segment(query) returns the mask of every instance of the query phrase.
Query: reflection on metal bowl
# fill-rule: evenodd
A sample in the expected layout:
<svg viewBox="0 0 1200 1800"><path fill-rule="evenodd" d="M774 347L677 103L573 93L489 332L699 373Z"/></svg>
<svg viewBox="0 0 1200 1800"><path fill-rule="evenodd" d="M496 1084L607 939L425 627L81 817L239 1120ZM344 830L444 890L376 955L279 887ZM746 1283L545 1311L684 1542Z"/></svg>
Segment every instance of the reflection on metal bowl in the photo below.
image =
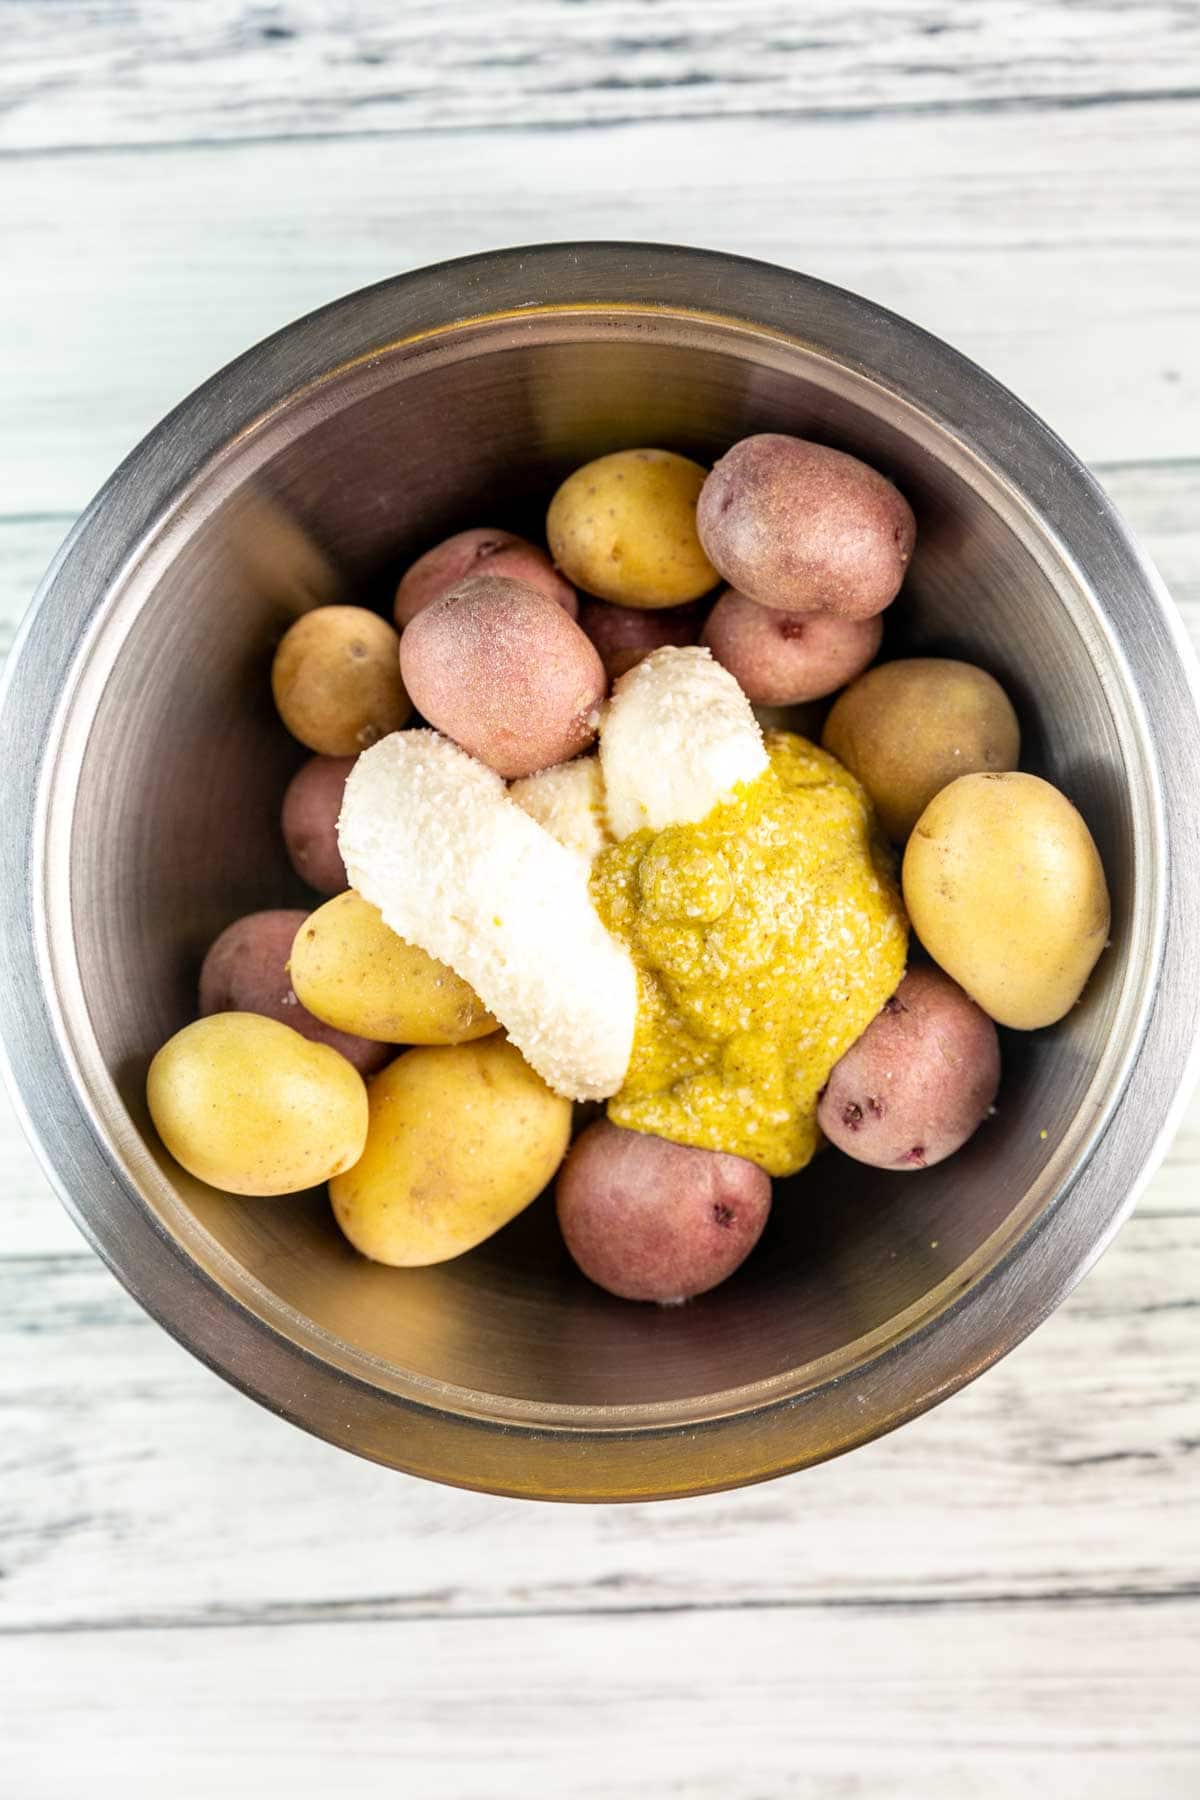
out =
<svg viewBox="0 0 1200 1800"><path fill-rule="evenodd" d="M494 253L387 281L291 326L220 374L159 426L113 477L54 564L12 664L3 713L3 963L8 1061L25 1113L66 1203L122 1280L194 1352L278 1412L354 1451L439 1480L549 1498L652 1497L736 1485L811 1463L877 1435L952 1392L1009 1348L1059 1301L1116 1229L1169 1133L1196 1031L1200 887L1193 819L1200 778L1200 733L1190 660L1160 584L1099 489L1062 444L1006 391L941 343L860 299L779 269L695 250L597 244ZM918 550L884 643L976 659L1002 679L1023 718L1027 765L1064 786L1097 836L1114 896L1113 940L1080 1006L1055 1030L1008 1038L999 1113L957 1158L901 1181L827 1154L778 1192L769 1234L736 1278L692 1307L664 1312L611 1300L574 1273L543 1201L479 1251L440 1267L402 1272L362 1263L339 1237L322 1196L253 1202L215 1194L168 1164L148 1131L142 1092L148 1056L189 1014L202 949L238 913L299 900L278 835L279 796L302 756L273 718L266 671L281 629L305 605L367 592L444 533L483 521L533 530L563 473L594 453L656 443L705 459L754 430L800 431L853 451L894 477L918 513Z"/></svg>

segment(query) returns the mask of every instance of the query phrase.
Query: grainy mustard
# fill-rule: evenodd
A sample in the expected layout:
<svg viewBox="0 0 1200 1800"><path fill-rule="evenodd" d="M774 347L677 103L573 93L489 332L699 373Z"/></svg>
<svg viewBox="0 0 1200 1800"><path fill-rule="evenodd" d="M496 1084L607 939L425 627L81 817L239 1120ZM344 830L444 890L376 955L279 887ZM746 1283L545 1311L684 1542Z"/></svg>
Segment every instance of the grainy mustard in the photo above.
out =
<svg viewBox="0 0 1200 1800"><path fill-rule="evenodd" d="M593 899L607 927L627 945L639 973L639 1006L633 1052L624 1084L607 1106L613 1122L680 1142L742 1155L777 1176L795 1172L808 1162L819 1143L816 1102L833 1066L880 1010L904 975L908 933L890 852L877 831L869 802L857 781L830 755L798 736L776 731L765 738L771 767L696 824L639 831L597 857L591 877Z"/></svg>

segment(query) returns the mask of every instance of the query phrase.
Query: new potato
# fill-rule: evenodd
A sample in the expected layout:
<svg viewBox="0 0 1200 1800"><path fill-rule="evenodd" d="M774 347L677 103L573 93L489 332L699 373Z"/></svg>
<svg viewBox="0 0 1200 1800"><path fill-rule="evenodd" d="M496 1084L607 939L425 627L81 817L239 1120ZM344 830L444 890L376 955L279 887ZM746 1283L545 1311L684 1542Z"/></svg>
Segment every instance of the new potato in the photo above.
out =
<svg viewBox="0 0 1200 1800"><path fill-rule="evenodd" d="M281 829L288 855L297 874L318 892L331 895L346 889L347 879L337 840L337 823L346 781L356 759L352 756L338 757L313 756L298 770L286 789L281 811Z"/></svg>
<svg viewBox="0 0 1200 1800"><path fill-rule="evenodd" d="M572 1116L571 1103L550 1091L507 1039L497 1036L479 1043L412 1050L396 1059L369 1087L370 1121L365 1149L355 1165L329 1184L335 1219L349 1240L368 1258L395 1266L422 1266L457 1256L491 1236L533 1200L552 1177L568 1145Z"/></svg>
<svg viewBox="0 0 1200 1800"><path fill-rule="evenodd" d="M301 1004L318 1019L356 1037L403 1044L436 1045L456 1044L494 1032L498 1026L471 988L456 972L391 931L376 909L351 889L327 902L307 918L295 936L290 959L291 983Z"/></svg>
<svg viewBox="0 0 1200 1800"><path fill-rule="evenodd" d="M487 574L473 577L425 607L404 630L400 652L402 675L418 708L431 725L506 779L519 778L572 757L594 739L599 706L608 687L603 666L591 641L562 607L527 582Z"/></svg>
<svg viewBox="0 0 1200 1800"><path fill-rule="evenodd" d="M394 617L397 628L402 629L427 606L475 575L501 576L522 581L546 593L574 619L578 613L578 600L569 582L557 572L545 551L512 533L488 528L475 528L458 533L434 546L411 565L397 587L394 604Z"/></svg>
<svg viewBox="0 0 1200 1800"><path fill-rule="evenodd" d="M821 743L862 782L872 800L885 832L896 843L903 842L932 798L953 779L975 772L1015 770L1019 759L1020 735L1016 713L999 683L983 669L949 658L908 658L870 668L839 696L826 721Z"/></svg>
<svg viewBox="0 0 1200 1800"><path fill-rule="evenodd" d="M667 645L684 646L697 642L702 618L702 610L695 606L650 609L618 605L585 597L580 609L579 624L598 651L610 681L616 681L653 651Z"/></svg>
<svg viewBox="0 0 1200 1800"><path fill-rule="evenodd" d="M547 536L554 561L574 583L590 594L622 606L648 609L672 607L695 600L715 585L718 575L701 545L696 529L696 507L706 470L688 458L660 449L631 449L601 457L582 466L564 481L552 499L547 518Z"/></svg>
<svg viewBox="0 0 1200 1800"><path fill-rule="evenodd" d="M883 1009L834 1067L818 1106L818 1122L829 1141L856 1160L882 1169L917 1170L934 1165L957 1151L981 1124L996 1097L1001 1069L996 1025L960 987L939 969L920 966L910 969Z"/></svg>
<svg viewBox="0 0 1200 1800"><path fill-rule="evenodd" d="M825 613L780 612L761 605L731 588L720 595L704 626L700 640L735 678L754 705L796 705L828 696L860 674L877 654L882 638L882 620L879 614L862 620Z"/></svg>
<svg viewBox="0 0 1200 1800"><path fill-rule="evenodd" d="M582 1272L598 1285L621 1298L670 1304L704 1293L728 1277L754 1248L765 1226L771 1205L772 1183L765 1171L741 1157L680 1144L600 1120L588 1126L574 1142L556 1183L557 1215L568 1250Z"/></svg>
<svg viewBox="0 0 1200 1800"><path fill-rule="evenodd" d="M1070 801L1051 784L1029 773L965 775L942 789L923 812L908 842L903 863L903 897L915 932L933 959L999 1024L1028 1031L1055 1023L1073 1007L1108 939L1110 906L1102 862L1087 826Z"/></svg>
<svg viewBox="0 0 1200 1800"><path fill-rule="evenodd" d="M308 1041L286 1025L253 1013L227 1012L196 1020L169 1039L152 1061L147 1078L147 1101L154 1124L169 1153L196 1177L230 1193L265 1196L302 1191L354 1165L363 1150L368 1126L367 1092L361 1077L337 1051Z"/></svg>
<svg viewBox="0 0 1200 1800"><path fill-rule="evenodd" d="M308 915L301 909L272 909L247 915L228 926L211 945L202 963L198 987L198 1010L201 1016L230 1012L259 1014L288 1026L313 1043L321 1043L339 1052L365 1077L377 1071L391 1056L390 1043L374 1041L340 1030L313 1015L297 998L288 969L293 943Z"/></svg>
<svg viewBox="0 0 1200 1800"><path fill-rule="evenodd" d="M716 464L704 484L697 509L697 527L705 552L728 584L753 601L773 609L803 613L826 612L857 619L873 616L888 606L898 592L912 556L916 532L914 516L906 500L882 474L851 455L811 441L779 433L760 433L738 441Z"/></svg>
<svg viewBox="0 0 1200 1800"><path fill-rule="evenodd" d="M399 668L399 638L391 625L370 611L356 606L330 605L306 612L287 630L276 651L271 674L273 696L284 726L306 747L323 756L353 756L403 725L412 711Z"/></svg>

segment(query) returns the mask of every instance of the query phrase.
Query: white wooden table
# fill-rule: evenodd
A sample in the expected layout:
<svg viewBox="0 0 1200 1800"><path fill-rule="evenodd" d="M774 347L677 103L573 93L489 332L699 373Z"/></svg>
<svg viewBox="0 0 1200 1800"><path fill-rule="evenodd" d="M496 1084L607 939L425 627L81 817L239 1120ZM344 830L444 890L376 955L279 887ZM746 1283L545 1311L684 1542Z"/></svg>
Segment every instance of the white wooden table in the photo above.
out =
<svg viewBox="0 0 1200 1800"><path fill-rule="evenodd" d="M1200 1794L1200 1109L1194 1109L1165 1167L1100 1268L1040 1332L981 1382L911 1427L840 1462L755 1491L658 1507L558 1510L439 1490L364 1464L303 1436L225 1387L148 1321L75 1237L5 1110L0 1127L0 1786L4 1796L576 1796L989 1796L1169 1800ZM1200 628L1200 8L1167 0L875 0L871 7L660 0L432 0L354 5L8 0L0 11L0 623L6 640L68 523L123 452L184 392L250 342L310 307L396 270L493 244L612 235L703 243L788 263L876 297L945 336L1012 385L1093 464Z"/></svg>

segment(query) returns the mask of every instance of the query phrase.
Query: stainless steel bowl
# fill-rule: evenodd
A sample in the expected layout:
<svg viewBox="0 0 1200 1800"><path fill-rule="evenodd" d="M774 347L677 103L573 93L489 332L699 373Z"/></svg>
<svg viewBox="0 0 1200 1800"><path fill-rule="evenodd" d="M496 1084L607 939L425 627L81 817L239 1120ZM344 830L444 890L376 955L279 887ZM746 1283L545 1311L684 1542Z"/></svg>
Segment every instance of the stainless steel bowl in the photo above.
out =
<svg viewBox="0 0 1200 1800"><path fill-rule="evenodd" d="M969 1381L1047 1315L1107 1243L1169 1137L1197 1032L1199 728L1191 662L1162 586L1098 487L1068 450L1010 394L940 342L857 297L773 267L694 250L590 243L485 255L385 282L292 325L219 374L149 435L93 503L52 567L13 659L3 711L3 995L11 1079L52 1178L84 1232L135 1296L197 1355L276 1411L355 1452L440 1480L531 1496L604 1499L672 1495L750 1482L831 1456L902 1422ZM1019 705L1029 766L1057 780L1080 806L1099 842L1114 893L1113 941L1080 1007L1055 1030L1008 1038L999 1113L958 1158L919 1175L884 1176L828 1155L778 1193L770 1234L737 1278L687 1310L664 1312L610 1300L572 1272L544 1200L487 1246L439 1269L396 1272L360 1262L337 1235L321 1197L246 1202L204 1188L167 1163L147 1127L142 1085L149 1055L190 1014L199 955L226 921L294 893L277 833L278 798L300 755L273 719L266 678L272 647L288 618L320 598L379 593L404 557L461 525L536 521L557 478L591 454L649 441L708 458L742 434L767 428L811 434L858 453L896 478L918 512L918 553L887 644L964 655L997 672Z"/></svg>

